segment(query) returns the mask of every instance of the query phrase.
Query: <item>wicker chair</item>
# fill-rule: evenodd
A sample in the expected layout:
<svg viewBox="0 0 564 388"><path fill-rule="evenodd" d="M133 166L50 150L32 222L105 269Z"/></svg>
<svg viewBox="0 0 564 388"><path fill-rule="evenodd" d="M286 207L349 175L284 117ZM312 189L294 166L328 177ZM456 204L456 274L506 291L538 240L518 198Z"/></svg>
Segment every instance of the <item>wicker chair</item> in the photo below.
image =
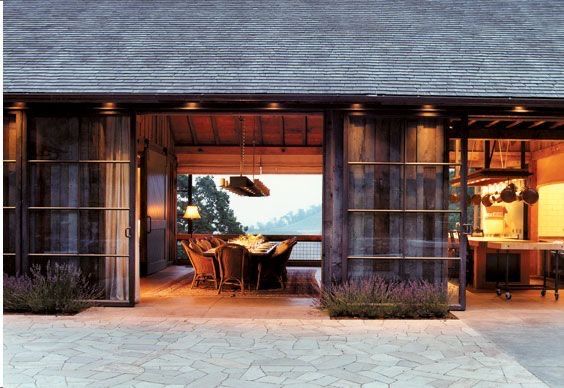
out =
<svg viewBox="0 0 564 388"><path fill-rule="evenodd" d="M220 294L224 285L228 284L240 286L242 294L244 293L246 272L249 256L248 250L243 246L235 244L225 244L217 248L216 255L219 263L220 273L220 283L218 289L218 294Z"/></svg>
<svg viewBox="0 0 564 388"><path fill-rule="evenodd" d="M204 256L200 251L199 253L195 244L182 241L181 244L190 260L195 271L191 287L198 286L201 281L213 281L215 289L218 289L217 276L217 272L212 258Z"/></svg>
<svg viewBox="0 0 564 388"><path fill-rule="evenodd" d="M212 246L213 247L215 248L221 246L221 245L225 245L226 243L225 241L219 238L213 237L211 237L209 241L211 242Z"/></svg>
<svg viewBox="0 0 564 388"><path fill-rule="evenodd" d="M293 248L297 243L297 238L293 238L289 239L282 242L277 246L272 256L264 259L258 264L258 272L256 288L258 291L262 280L263 281L268 278L273 278L277 280L282 288L282 290L286 288L288 278L286 266L291 255Z"/></svg>
<svg viewBox="0 0 564 388"><path fill-rule="evenodd" d="M207 239L203 238L198 240L197 244L202 250L204 252L212 248L212 244Z"/></svg>

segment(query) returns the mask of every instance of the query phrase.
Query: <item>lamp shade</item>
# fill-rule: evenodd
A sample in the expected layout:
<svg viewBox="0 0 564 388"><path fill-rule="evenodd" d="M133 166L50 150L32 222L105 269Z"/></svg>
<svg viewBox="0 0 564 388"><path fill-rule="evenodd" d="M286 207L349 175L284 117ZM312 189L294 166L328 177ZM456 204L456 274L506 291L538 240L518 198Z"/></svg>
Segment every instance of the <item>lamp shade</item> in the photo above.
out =
<svg viewBox="0 0 564 388"><path fill-rule="evenodd" d="M197 220L201 219L198 209L196 205L188 205L183 216L183 218L193 220Z"/></svg>

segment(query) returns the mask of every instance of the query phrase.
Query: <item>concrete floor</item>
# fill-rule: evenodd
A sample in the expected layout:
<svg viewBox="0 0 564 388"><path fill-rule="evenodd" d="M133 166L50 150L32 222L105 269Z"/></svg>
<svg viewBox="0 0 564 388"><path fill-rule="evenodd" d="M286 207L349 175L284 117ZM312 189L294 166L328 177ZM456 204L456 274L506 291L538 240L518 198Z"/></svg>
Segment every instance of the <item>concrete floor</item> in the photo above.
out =
<svg viewBox="0 0 564 388"><path fill-rule="evenodd" d="M493 292L467 293L467 311L454 314L479 333L483 335L504 351L515 358L518 362L540 379L549 385L555 387L564 387L564 303L562 299L555 301L553 292L549 291L544 298L539 295L539 291L513 291L513 298L507 302L504 297L499 297Z"/></svg>

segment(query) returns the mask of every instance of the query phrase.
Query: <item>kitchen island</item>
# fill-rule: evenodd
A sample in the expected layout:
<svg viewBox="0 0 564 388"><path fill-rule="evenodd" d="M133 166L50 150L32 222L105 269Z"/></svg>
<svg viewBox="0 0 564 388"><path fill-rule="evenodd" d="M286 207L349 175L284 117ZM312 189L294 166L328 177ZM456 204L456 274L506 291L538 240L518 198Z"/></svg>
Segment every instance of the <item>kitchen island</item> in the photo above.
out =
<svg viewBox="0 0 564 388"><path fill-rule="evenodd" d="M548 241L540 241L492 237L468 237L469 246L474 249L473 278L472 286L476 289L491 288L496 287L497 283L501 281L509 284L525 286L530 285L530 257L529 252L534 251L540 251L546 254L549 251L564 251L564 242ZM546 270L546 259L545 262L545 272Z"/></svg>

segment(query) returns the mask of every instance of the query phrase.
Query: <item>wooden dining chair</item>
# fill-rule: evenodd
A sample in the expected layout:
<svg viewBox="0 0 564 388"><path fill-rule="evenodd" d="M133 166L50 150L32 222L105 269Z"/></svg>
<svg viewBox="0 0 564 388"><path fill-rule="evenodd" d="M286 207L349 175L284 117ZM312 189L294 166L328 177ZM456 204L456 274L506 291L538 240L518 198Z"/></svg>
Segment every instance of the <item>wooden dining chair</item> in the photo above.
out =
<svg viewBox="0 0 564 388"><path fill-rule="evenodd" d="M198 251L199 248L192 243L189 243L185 241L181 241L181 244L187 255L191 263L194 270L194 275L191 288L197 287L201 281L213 281L215 289L218 289L217 276L217 272L212 258L204 256L201 251Z"/></svg>
<svg viewBox="0 0 564 388"><path fill-rule="evenodd" d="M216 256L219 263L220 275L220 281L218 289L218 294L220 294L224 285L228 284L238 286L240 287L242 293L244 293L246 273L248 264L249 254L248 250L241 245L228 243L218 247L216 251Z"/></svg>

